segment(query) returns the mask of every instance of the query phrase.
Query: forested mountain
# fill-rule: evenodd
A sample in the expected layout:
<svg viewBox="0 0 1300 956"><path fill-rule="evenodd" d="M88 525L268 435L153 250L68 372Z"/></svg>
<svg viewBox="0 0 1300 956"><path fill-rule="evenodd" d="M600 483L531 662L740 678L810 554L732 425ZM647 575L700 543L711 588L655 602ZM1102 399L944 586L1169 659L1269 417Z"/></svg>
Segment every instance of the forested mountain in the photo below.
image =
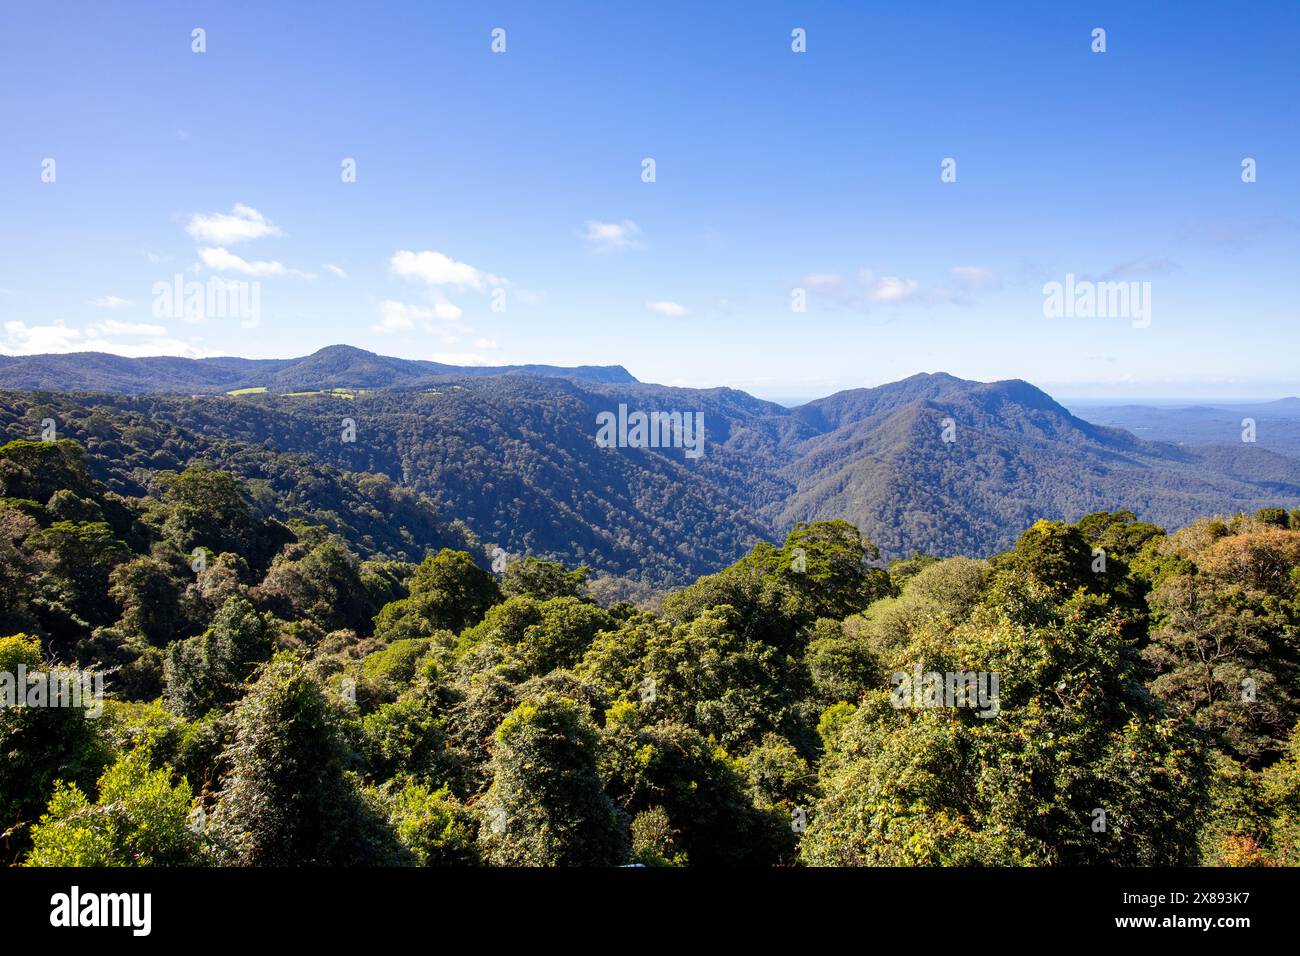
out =
<svg viewBox="0 0 1300 956"><path fill-rule="evenodd" d="M1039 519L990 560L915 556L880 565L874 542L843 520L796 525L780 543L759 542L740 560L667 596L657 611L593 600L586 569L518 557L489 572L466 550L431 551L418 561L367 560L350 543L361 531L275 515L313 506L325 522L374 503L369 521L390 517L373 494L372 481L230 439L150 423L136 410L97 408L75 424L99 455L114 441L141 464L108 476L125 494L98 482L81 443L66 438L0 444L0 854L7 863L30 866L1300 865L1300 510L1199 520L1173 535L1128 513L1093 512L1073 524ZM176 470L174 456L189 450L275 476L281 467L312 491L301 501L275 478L247 478L202 463ZM393 528L369 533L373 542L404 541L423 509L418 497L392 512ZM129 438L114 431L114 414L134 416ZM81 698L41 690L78 682Z"/></svg>
<svg viewBox="0 0 1300 956"><path fill-rule="evenodd" d="M920 375L882 387L847 391L791 410L732 389L688 389L529 375L451 376L419 389L374 388L362 392L357 380L320 369L304 393L188 396L0 393L0 433L10 438L38 438L43 419L55 421L58 433L87 445L92 473L123 493L140 493L154 473L201 459L260 480L274 458L282 491L291 495L293 462L310 459L346 485L346 473L377 475L422 496L432 522L462 521L485 548L587 564L598 571L670 587L727 565L759 540L778 538L797 521L846 519L865 529L888 559L913 553L986 556L1012 544L1016 531L1040 517L1070 520L1103 508L1124 508L1163 526L1180 527L1202 514L1300 504L1300 462L1242 442L1197 448L1150 441L1081 420L1026 382L975 383L943 375ZM601 448L596 444L597 416L628 409L702 414L706 438L701 457L688 457L682 448ZM352 528L343 508L329 524L362 551L409 559L461 532L412 531L400 541ZM282 502L276 514L295 516Z"/></svg>
<svg viewBox="0 0 1300 956"><path fill-rule="evenodd" d="M796 459L781 472L797 486L776 515L776 528L801 520L841 517L869 530L887 556L921 550L935 554L986 554L1010 544L1009 528L1023 527L1041 515L1070 520L1107 506L1130 509L1146 520L1175 527L1188 523L1197 513L1300 503L1300 463L1245 443L1210 447L1183 447L1141 440L1119 429L1096 426L1074 416L1040 390L1022 381L973 384L944 375L918 376L880 388L841 393L795 410L805 421L823 426L824 432L799 444ZM945 422L951 422L950 441L944 441Z"/></svg>
<svg viewBox="0 0 1300 956"><path fill-rule="evenodd" d="M512 375L446 378L423 388L191 396L0 392L0 680L97 680L104 694L71 706L0 706L0 853L27 865L857 865L1294 864L1300 861L1300 644L1300 523L1298 462L1247 445L1186 449L1083 422L1026 382L974 383L932 374L786 409L739 392ZM703 414L707 440L700 458L681 447L599 447L596 421L617 408ZM594 569L679 589L640 606L616 599L631 587ZM1189 525L1172 535L1128 510L1086 509L1106 495ZM1191 508L1225 512L1268 501L1255 515L1189 520ZM945 698L943 682L971 680L971 698Z"/></svg>
<svg viewBox="0 0 1300 956"><path fill-rule="evenodd" d="M0 355L0 388L94 391L124 394L163 393L214 393L257 388L275 391L344 387L357 388L412 387L431 383L445 376L488 376L517 373L538 376L559 376L606 382L632 382L636 381L622 366L565 368L542 365L471 367L389 357L344 345L334 345L297 359L256 360L233 357L194 359L171 357L130 358L98 352L14 356Z"/></svg>

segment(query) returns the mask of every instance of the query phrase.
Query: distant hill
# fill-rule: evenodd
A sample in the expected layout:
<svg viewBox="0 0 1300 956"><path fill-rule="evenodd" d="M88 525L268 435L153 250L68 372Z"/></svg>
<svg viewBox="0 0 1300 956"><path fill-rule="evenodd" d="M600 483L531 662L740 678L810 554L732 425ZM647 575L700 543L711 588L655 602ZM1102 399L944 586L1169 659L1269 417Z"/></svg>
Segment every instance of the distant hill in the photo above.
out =
<svg viewBox="0 0 1300 956"><path fill-rule="evenodd" d="M1146 520L1174 528L1201 514L1300 503L1300 463L1252 445L1185 446L1143 440L1122 429L1096 425L1075 416L1036 387L1018 380L982 384L938 374L917 376L879 388L840 393L794 410L804 421L823 423L824 433L799 443L793 461L780 472L796 486L772 519L779 528L798 520L843 517L866 529L887 554L899 555L917 549L937 554L982 553L1010 544L1011 530L1043 517L1073 520L1093 510L1130 509ZM944 423L951 420L953 442L943 442Z"/></svg>
<svg viewBox="0 0 1300 956"><path fill-rule="evenodd" d="M260 388L275 392L327 388L407 388L430 384L448 376L490 376L520 374L548 377L569 377L593 382L632 383L637 380L621 366L584 366L569 368L544 365L469 367L383 356L351 346L333 345L301 358L260 360L231 357L196 359L169 357L131 358L96 352L0 357L0 388L140 394L154 393L201 394Z"/></svg>
<svg viewBox="0 0 1300 956"><path fill-rule="evenodd" d="M400 550L410 553L449 535L444 523L460 519L486 546L570 561L660 586L679 583L727 565L759 539L780 540L795 521L842 518L852 521L891 557L922 550L938 555L995 553L1039 517L1074 520L1091 511L1129 509L1142 518L1173 529L1205 514L1300 506L1300 462L1239 441L1196 446L1151 441L1074 416L1040 389L1020 380L978 384L942 374L919 375L877 388L849 390L791 409L730 389L680 389L629 381L594 381L575 374L440 372L417 388L376 388L421 366L356 350L330 349L302 360L256 369L271 392L235 396L0 394L0 438L35 437L45 416L92 451L97 473L126 493L143 486L151 472L198 459L226 463L249 475L269 473L270 462L253 465L259 449L321 463L342 477L374 473L421 494L431 518L411 517ZM631 410L703 413L707 438L703 458L687 458L681 448L601 448L595 442L597 415ZM294 468L277 465L279 486L298 509L311 505L311 488L292 489ZM399 547L360 527L374 552L394 553ZM347 523L346 492L330 492L338 522ZM238 360L210 360L202 369L247 371ZM368 390L345 396L316 391L345 385ZM355 441L343 439L344 418L355 424Z"/></svg>
<svg viewBox="0 0 1300 956"><path fill-rule="evenodd" d="M1078 415L1092 422L1123 428L1140 437L1189 445L1219 444L1232 445L1242 444L1243 420L1250 417L1255 422L1255 444L1259 447L1300 459L1300 398L1289 397L1274 401L1243 404L1201 405L1176 407L1133 404L1117 405L1081 405L1075 410Z"/></svg>

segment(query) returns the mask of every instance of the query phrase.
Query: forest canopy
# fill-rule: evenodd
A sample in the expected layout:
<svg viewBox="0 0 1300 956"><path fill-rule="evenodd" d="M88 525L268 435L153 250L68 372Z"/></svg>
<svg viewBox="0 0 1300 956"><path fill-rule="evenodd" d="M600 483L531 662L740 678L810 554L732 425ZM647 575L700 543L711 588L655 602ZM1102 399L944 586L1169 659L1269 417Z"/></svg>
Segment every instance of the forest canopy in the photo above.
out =
<svg viewBox="0 0 1300 956"><path fill-rule="evenodd" d="M1125 511L1031 524L1011 548L990 558L918 555L886 561L862 530L843 520L796 523L782 543L760 542L736 562L650 604L602 597L586 569L526 556L492 569L491 554L468 534L403 558L361 543L400 540L411 511L393 511L395 526L361 535L341 516L290 514L263 481L204 462L178 466L127 495L94 478L79 443L18 441L0 446L0 673L42 679L86 671L102 675L108 698L97 717L84 707L10 705L0 709L0 843L6 862L33 866L382 865L1296 865L1300 860L1300 511L1204 518L1172 534ZM951 688L968 678L983 707ZM365 495L364 480L322 486Z"/></svg>

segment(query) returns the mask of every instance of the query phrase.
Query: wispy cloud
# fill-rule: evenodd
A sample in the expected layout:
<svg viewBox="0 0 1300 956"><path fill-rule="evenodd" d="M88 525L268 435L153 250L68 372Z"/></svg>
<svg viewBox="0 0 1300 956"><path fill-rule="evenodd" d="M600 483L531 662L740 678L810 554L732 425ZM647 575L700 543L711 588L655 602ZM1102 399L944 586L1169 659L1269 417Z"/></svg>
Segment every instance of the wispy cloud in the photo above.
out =
<svg viewBox="0 0 1300 956"><path fill-rule="evenodd" d="M432 361L449 365L472 366L486 366L492 363L487 357L476 353L436 353L431 357Z"/></svg>
<svg viewBox="0 0 1300 956"><path fill-rule="evenodd" d="M1260 241L1295 232L1300 228L1300 222L1289 216L1273 216L1259 220L1219 221L1203 221L1190 223L1180 229L1177 238L1181 241L1240 249Z"/></svg>
<svg viewBox="0 0 1300 956"><path fill-rule="evenodd" d="M282 231L256 209L243 204L236 204L229 213L194 214L185 229L194 240L220 245L229 245L270 236L282 236Z"/></svg>
<svg viewBox="0 0 1300 956"><path fill-rule="evenodd" d="M110 321L90 325L84 330L70 327L61 322L44 325L28 325L20 321L4 322L0 343L0 350L8 354L21 355L95 351L131 357L158 356L202 357L210 353L191 344L167 336L166 329L160 326L121 323ZM120 342L108 336L123 335L140 340L129 342Z"/></svg>
<svg viewBox="0 0 1300 956"><path fill-rule="evenodd" d="M669 317L682 317L688 314L688 309L682 305L678 303L670 301L657 301L655 302L647 303L647 309L652 312Z"/></svg>
<svg viewBox="0 0 1300 956"><path fill-rule="evenodd" d="M590 251L601 254L643 247L637 237L640 233L639 226L629 218L620 222L605 222L593 220L586 220L583 237Z"/></svg>
<svg viewBox="0 0 1300 956"><path fill-rule="evenodd" d="M325 270L338 277L344 279L348 279L349 277L347 272L339 266L331 263L327 263L322 266Z"/></svg>
<svg viewBox="0 0 1300 956"><path fill-rule="evenodd" d="M1156 257L1145 257L1131 260L1117 264L1102 274L1099 278L1104 281L1117 278L1138 275L1164 275L1176 271L1181 268L1178 264L1168 259Z"/></svg>
<svg viewBox="0 0 1300 956"><path fill-rule="evenodd" d="M448 302L437 303L430 307L423 307L392 300L385 300L381 307L381 321L372 327L373 331L381 333L408 331L415 329L419 325L429 326L433 323L442 322L454 322L460 320L464 312L457 306Z"/></svg>
<svg viewBox="0 0 1300 956"><path fill-rule="evenodd" d="M237 272L248 275L261 277L283 275L288 272L281 262L275 261L249 261L222 248L202 248L198 251L204 265L217 272Z"/></svg>
<svg viewBox="0 0 1300 956"><path fill-rule="evenodd" d="M507 284L503 278L481 270L467 263L455 260L440 252L399 250L391 257L389 263L390 271L395 275L434 286L447 286L480 290L489 286L499 286Z"/></svg>
<svg viewBox="0 0 1300 956"><path fill-rule="evenodd" d="M862 270L861 277L869 301L880 303L898 303L914 297L921 286L917 280L892 276L875 277L871 270Z"/></svg>
<svg viewBox="0 0 1300 956"><path fill-rule="evenodd" d="M114 295L106 295L95 299L91 302L95 307L112 310L116 310L128 307L134 305L134 302Z"/></svg>
<svg viewBox="0 0 1300 956"><path fill-rule="evenodd" d="M859 269L856 283L848 281L838 272L829 271L806 273L799 279L799 287L817 294L822 302L833 307L868 312L877 307L953 305L966 306L974 304L974 293L1000 287L1000 280L990 268L974 265L958 265L947 269L947 279L937 283L928 284L916 278L889 274L880 275L870 268Z"/></svg>

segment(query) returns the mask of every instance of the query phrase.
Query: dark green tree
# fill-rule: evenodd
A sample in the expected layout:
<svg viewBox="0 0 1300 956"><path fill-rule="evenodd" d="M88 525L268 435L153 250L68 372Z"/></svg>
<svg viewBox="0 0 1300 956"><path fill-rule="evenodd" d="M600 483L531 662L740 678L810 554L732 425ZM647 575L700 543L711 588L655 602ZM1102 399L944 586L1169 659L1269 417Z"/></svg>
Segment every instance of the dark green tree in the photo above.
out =
<svg viewBox="0 0 1300 956"><path fill-rule="evenodd" d="M272 660L235 712L235 738L229 750L230 771L211 819L213 837L228 861L236 865L287 866L381 865L401 862L406 856L389 825L361 795L347 769L354 759L344 741L337 712L301 659L287 653Z"/></svg>
<svg viewBox="0 0 1300 956"><path fill-rule="evenodd" d="M596 734L575 702L552 694L520 704L500 725L491 762L492 783L483 801L485 826L480 831L487 857L493 864L520 866L606 866L621 863L628 853L627 824L603 789L597 767L598 747Z"/></svg>
<svg viewBox="0 0 1300 956"><path fill-rule="evenodd" d="M172 643L167 649L164 670L167 700L172 709L185 717L199 717L211 710L233 703L241 694L243 683L257 663L269 659L274 646L275 628L269 616L259 612L245 599L232 596L216 615L211 626L201 635Z"/></svg>

